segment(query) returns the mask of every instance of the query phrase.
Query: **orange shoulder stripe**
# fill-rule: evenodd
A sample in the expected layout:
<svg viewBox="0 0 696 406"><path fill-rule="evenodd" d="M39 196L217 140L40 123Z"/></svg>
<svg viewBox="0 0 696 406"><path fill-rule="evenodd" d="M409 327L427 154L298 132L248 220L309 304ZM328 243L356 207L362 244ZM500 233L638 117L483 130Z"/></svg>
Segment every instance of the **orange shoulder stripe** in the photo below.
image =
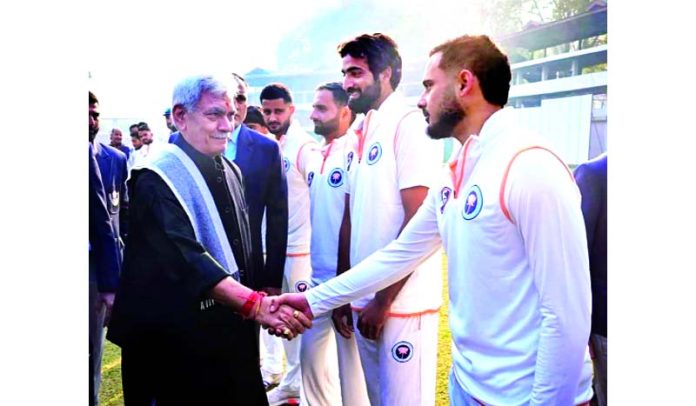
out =
<svg viewBox="0 0 696 406"><path fill-rule="evenodd" d="M518 156L524 152L535 149L543 150L547 151L553 155L563 166L569 174L572 181L574 182L574 177L572 173L568 167L562 159L552 151L547 148L540 146L530 146L519 151L513 156L508 164L504 173L500 188L499 195L499 200L502 212L509 221L514 224L514 222L507 207L504 194L506 184L510 169L513 163Z"/></svg>

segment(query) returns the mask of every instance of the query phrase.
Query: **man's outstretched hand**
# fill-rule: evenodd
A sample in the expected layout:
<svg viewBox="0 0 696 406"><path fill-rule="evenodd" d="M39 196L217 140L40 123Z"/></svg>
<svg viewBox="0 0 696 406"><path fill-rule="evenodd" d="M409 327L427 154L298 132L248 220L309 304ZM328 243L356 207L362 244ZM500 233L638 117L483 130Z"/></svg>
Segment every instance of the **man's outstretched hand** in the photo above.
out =
<svg viewBox="0 0 696 406"><path fill-rule="evenodd" d="M270 307L270 312L274 313L280 309L282 309L282 305L289 306L298 311L305 317L311 321L314 317L310 307L303 293L287 293L282 295L274 297L269 297L272 301Z"/></svg>
<svg viewBox="0 0 696 406"><path fill-rule="evenodd" d="M263 297L261 305L255 319L264 328L269 330L269 333L290 340L303 332L312 325L311 318L306 316L303 312L292 307L286 304L277 303L277 297Z"/></svg>

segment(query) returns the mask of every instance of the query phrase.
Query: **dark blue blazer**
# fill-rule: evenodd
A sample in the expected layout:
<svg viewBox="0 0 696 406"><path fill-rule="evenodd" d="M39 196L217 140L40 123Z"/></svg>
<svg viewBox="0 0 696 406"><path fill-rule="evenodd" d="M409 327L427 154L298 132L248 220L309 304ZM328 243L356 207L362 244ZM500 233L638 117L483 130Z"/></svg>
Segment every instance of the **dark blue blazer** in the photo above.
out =
<svg viewBox="0 0 696 406"><path fill-rule="evenodd" d="M252 258L256 272L254 288L273 287L281 289L287 247L288 217L287 183L282 164L281 152L278 143L250 129L242 123L238 137L235 161L243 174L245 198L248 206L252 243ZM262 243L261 226L265 208L266 212L266 260L264 266Z"/></svg>
<svg viewBox="0 0 696 406"><path fill-rule="evenodd" d="M113 147L123 152L126 156L127 160L129 159L131 152L133 152L133 150L129 147L125 145L121 145L117 147Z"/></svg>
<svg viewBox="0 0 696 406"><path fill-rule="evenodd" d="M607 163L608 159L606 153L594 159L580 165L575 169L574 174L582 196L582 210L586 228L593 300L592 313L592 323L591 332L606 337L607 333Z"/></svg>
<svg viewBox="0 0 696 406"><path fill-rule="evenodd" d="M88 190L89 202L89 263L90 279L95 278L98 289L101 293L115 292L117 286L121 263L118 238L111 225L111 216L107 207L107 200L97 160L94 154L93 145L89 142L89 186Z"/></svg>
<svg viewBox="0 0 696 406"><path fill-rule="evenodd" d="M127 159L125 154L119 150L110 146L100 143L96 143L95 148L96 157L98 164L106 196L107 207L111 217L112 226L118 236L121 237L121 242L125 242L128 231L128 194L126 182L128 177Z"/></svg>

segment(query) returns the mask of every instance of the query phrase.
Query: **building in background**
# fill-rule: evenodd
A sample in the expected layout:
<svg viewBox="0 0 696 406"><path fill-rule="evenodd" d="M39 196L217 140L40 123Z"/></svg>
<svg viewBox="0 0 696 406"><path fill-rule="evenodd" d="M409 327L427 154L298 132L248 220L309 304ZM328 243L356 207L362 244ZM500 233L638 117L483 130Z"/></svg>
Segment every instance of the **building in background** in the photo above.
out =
<svg viewBox="0 0 696 406"><path fill-rule="evenodd" d="M605 1L595 1L590 3L586 11L567 18L543 24L529 23L520 31L493 38L510 56L513 77L508 106L517 109L520 123L544 136L564 160L572 166L597 156L607 150L607 5ZM335 54L335 67L313 68L309 66L305 69L296 67L291 71L277 72L256 68L244 75L249 84L249 96L252 103L257 103L260 92L270 82L282 82L292 90L296 109L295 117L308 132L312 132L313 125L309 118L312 100L316 86L327 81L341 81L340 60ZM404 57L402 79L397 91L402 92L414 108L422 91L422 75L427 59L427 52L423 52L422 59L415 60ZM450 141L446 148L445 158L453 148ZM331 47L326 46L328 52L336 52Z"/></svg>

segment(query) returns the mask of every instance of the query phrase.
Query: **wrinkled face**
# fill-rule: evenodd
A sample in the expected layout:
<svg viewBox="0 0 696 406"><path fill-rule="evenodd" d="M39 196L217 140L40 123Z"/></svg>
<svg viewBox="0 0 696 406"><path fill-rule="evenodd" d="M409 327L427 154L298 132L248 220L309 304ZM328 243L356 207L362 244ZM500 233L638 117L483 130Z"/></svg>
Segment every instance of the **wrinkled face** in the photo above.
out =
<svg viewBox="0 0 696 406"><path fill-rule="evenodd" d="M337 132L339 125L339 108L334 101L331 91L325 90L319 90L315 95L312 106L313 108L310 118L314 124L314 131L316 134L324 136L333 134Z"/></svg>
<svg viewBox="0 0 696 406"><path fill-rule="evenodd" d="M89 137L90 143L94 139L97 134L99 130L99 116L100 114L98 110L98 103L89 104Z"/></svg>
<svg viewBox="0 0 696 406"><path fill-rule="evenodd" d="M176 124L186 140L198 151L210 157L223 153L226 147L228 139L233 128L235 109L232 101L227 94L216 96L210 93L204 93L201 98L196 109L190 112L186 111L180 106L175 106L175 109L181 109L180 116L176 115ZM177 121L181 115L181 122Z"/></svg>
<svg viewBox="0 0 696 406"><path fill-rule="evenodd" d="M381 95L381 85L379 81L376 81L370 69L366 58L355 58L350 55L346 55L343 59L342 71L343 77L343 87L349 95L349 107L357 114L362 113L366 113L371 109L377 108L376 104Z"/></svg>
<svg viewBox="0 0 696 406"><path fill-rule="evenodd" d="M151 144L153 140L153 136L151 131L147 130L139 130L138 133L141 139L142 143L142 144L147 145Z"/></svg>
<svg viewBox="0 0 696 406"><path fill-rule="evenodd" d="M235 128L242 124L246 118L248 105L247 102L247 89L243 84L239 83L237 89L237 93L234 100L234 104L237 112L234 117L235 122L234 124Z"/></svg>
<svg viewBox="0 0 696 406"><path fill-rule="evenodd" d="M452 136L455 128L465 117L465 113L457 101L457 96L455 92L456 84L454 78L438 67L442 54L438 53L431 56L424 73L423 82L424 89L417 106L422 110L426 120L428 122L427 133L432 139L440 139Z"/></svg>
<svg viewBox="0 0 696 406"><path fill-rule="evenodd" d="M294 113L295 109L293 105L285 102L281 97L277 99L267 100L262 100L262 111L265 120L270 132L274 134L278 138L287 133L292 115Z"/></svg>
<svg viewBox="0 0 696 406"><path fill-rule="evenodd" d="M112 146L120 146L122 143L122 134L121 130L117 129L113 129L110 136L110 142Z"/></svg>

